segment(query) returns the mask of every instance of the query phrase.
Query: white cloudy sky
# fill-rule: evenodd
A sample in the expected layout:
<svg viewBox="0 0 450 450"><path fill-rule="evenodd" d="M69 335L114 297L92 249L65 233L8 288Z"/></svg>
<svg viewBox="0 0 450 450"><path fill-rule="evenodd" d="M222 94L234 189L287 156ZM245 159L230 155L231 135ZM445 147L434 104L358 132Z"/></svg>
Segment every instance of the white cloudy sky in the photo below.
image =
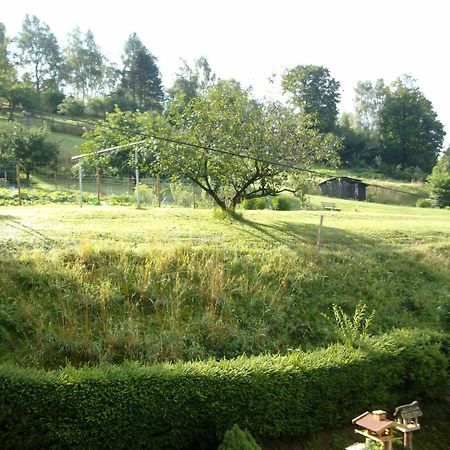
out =
<svg viewBox="0 0 450 450"><path fill-rule="evenodd" d="M242 0L170 0L148 1L130 0L119 2L92 0L78 0L74 2L59 2L47 0L22 0L2 5L0 20L6 25L9 36L16 34L26 13L33 14L48 24L63 46L67 32L78 25L83 29L91 28L102 51L111 59L119 62L124 42L131 32L136 32L147 47L158 59L165 86L169 87L182 58L190 61L201 56L207 57L213 69L220 78L237 78L244 86L252 85L257 96L271 96L275 90L267 80L271 75L300 64L314 64L327 66L334 77L341 82L341 110L352 110L353 88L358 80L374 80L382 77L389 83L400 74L409 73L416 79L424 94L432 101L439 118L450 135L449 44L448 30L450 3L446 0Z"/></svg>

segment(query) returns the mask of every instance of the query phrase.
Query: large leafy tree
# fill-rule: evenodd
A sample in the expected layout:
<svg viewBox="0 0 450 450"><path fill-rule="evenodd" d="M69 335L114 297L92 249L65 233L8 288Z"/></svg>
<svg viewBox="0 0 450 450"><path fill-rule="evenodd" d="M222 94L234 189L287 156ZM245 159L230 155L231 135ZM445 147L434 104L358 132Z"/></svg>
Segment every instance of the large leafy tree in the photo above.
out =
<svg viewBox="0 0 450 450"><path fill-rule="evenodd" d="M29 83L23 82L19 82L16 70L10 59L9 50L10 39L7 37L4 25L0 23L0 100L4 101L8 107L10 120L12 120L14 111L18 106L29 108L33 108L38 103L38 99L35 90Z"/></svg>
<svg viewBox="0 0 450 450"><path fill-rule="evenodd" d="M376 137L379 129L379 113L386 100L386 96L388 92L388 88L385 84L383 79L379 79L374 82L368 81L359 81L355 88L355 95L354 102L356 117L356 124L359 129L367 135L371 137Z"/></svg>
<svg viewBox="0 0 450 450"><path fill-rule="evenodd" d="M427 181L430 188L430 195L436 205L441 208L450 206L450 146L446 152L437 162L433 169L431 174L428 178Z"/></svg>
<svg viewBox="0 0 450 450"><path fill-rule="evenodd" d="M161 110L164 97L160 74L156 59L143 44L136 33L132 33L129 37L125 44L123 60L123 78L122 83L124 91L132 100L134 107L144 111L153 109L157 110Z"/></svg>
<svg viewBox="0 0 450 450"><path fill-rule="evenodd" d="M103 83L105 71L105 58L95 41L93 33L89 30L83 34L78 26L68 36L68 43L64 50L66 62L66 79L76 95L80 97L84 100L89 96L94 96L101 90Z"/></svg>
<svg viewBox="0 0 450 450"><path fill-rule="evenodd" d="M27 14L22 25L22 29L17 38L17 43L19 62L26 72L26 76L30 78L39 94L44 90L49 89L54 89L58 87L61 79L60 69L61 61L60 49L55 36L51 31L48 25L42 22L35 16L31 16Z"/></svg>
<svg viewBox="0 0 450 450"><path fill-rule="evenodd" d="M417 167L429 173L436 162L443 143L445 132L442 124L438 119L431 102L425 97L410 77L403 77L398 79L393 83L379 112L379 130L383 161L390 165L405 167Z"/></svg>
<svg viewBox="0 0 450 450"><path fill-rule="evenodd" d="M175 178L191 181L212 197L218 206L224 210L233 211L242 200L276 194L288 190L295 191L300 179L300 174L294 172L289 178L286 168L270 161L309 168L316 162L334 161L338 140L329 134L325 137L312 127L306 118L277 103L262 104L253 99L248 91L244 90L235 81L222 81L207 88L203 94L195 97L179 116L171 116L171 125L176 128L170 129L163 117L154 113L153 118L147 115L118 112L108 116L107 121L88 136L85 149L93 149L93 142L99 147L102 142L103 147L148 137L146 147L147 161L154 172L163 172ZM152 139L156 135L194 144L188 145ZM115 158L113 155L98 158ZM124 164L119 160L114 164Z"/></svg>
<svg viewBox="0 0 450 450"><path fill-rule="evenodd" d="M37 167L50 166L56 164L59 151L58 145L48 140L48 134L44 129L28 128L12 123L8 123L0 126L0 148L3 149L3 155L0 151L0 159L10 163L19 163L23 168L28 179L32 171Z"/></svg>
<svg viewBox="0 0 450 450"><path fill-rule="evenodd" d="M282 89L284 93L289 93L292 101L305 115L315 116L317 128L323 132L329 132L334 131L337 122L338 106L340 96L339 91L340 83L331 76L329 70L323 66L307 65L300 65L287 71L282 78Z"/></svg>

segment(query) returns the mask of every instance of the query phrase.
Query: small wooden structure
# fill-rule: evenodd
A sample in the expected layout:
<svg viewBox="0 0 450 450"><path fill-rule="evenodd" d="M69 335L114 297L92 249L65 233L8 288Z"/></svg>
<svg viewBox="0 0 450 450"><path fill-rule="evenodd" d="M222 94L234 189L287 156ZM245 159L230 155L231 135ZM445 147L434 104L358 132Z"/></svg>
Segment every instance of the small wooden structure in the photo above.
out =
<svg viewBox="0 0 450 450"><path fill-rule="evenodd" d="M395 409L394 416L396 420L395 428L403 433L404 441L404 449L412 449L412 439L413 435L412 432L420 429L420 425L418 422L418 418L422 416L423 414L421 410L417 401L413 401L412 403L400 406Z"/></svg>
<svg viewBox="0 0 450 450"><path fill-rule="evenodd" d="M393 431L396 423L386 418L386 412L382 410L378 410L371 412L365 412L351 421L360 428L355 430L356 433L360 434L366 438L366 445L372 441L382 444L384 450L392 450L392 443L395 438Z"/></svg>
<svg viewBox="0 0 450 450"><path fill-rule="evenodd" d="M366 188L368 185L362 181L363 180L347 177L334 177L319 184L321 194L325 196L346 199L363 201L366 200Z"/></svg>

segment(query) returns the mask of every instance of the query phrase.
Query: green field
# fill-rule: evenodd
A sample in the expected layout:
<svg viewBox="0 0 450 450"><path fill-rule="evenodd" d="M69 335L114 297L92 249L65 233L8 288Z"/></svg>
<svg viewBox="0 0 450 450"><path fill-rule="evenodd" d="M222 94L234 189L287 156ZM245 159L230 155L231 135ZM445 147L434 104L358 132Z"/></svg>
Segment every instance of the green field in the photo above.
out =
<svg viewBox="0 0 450 450"><path fill-rule="evenodd" d="M325 198L312 196L310 210L286 211L245 211L239 220L217 219L212 209L166 208L135 209L131 207L52 205L0 207L0 243L2 250L0 277L0 363L48 370L66 367L97 366L112 374L105 364L121 364L131 360L147 363L233 358L240 355L288 354L297 349L307 351L327 346L342 338L333 316L333 305L337 305L351 320L356 309L366 304L366 318L374 311L374 318L368 332L374 335L405 327L430 331L450 331L450 211L335 200L340 211L320 211L320 204ZM307 439L264 439L264 450L285 449L310 450L341 449L355 440L351 427L321 433ZM444 450L448 435L443 424L450 416L448 404L443 400L436 404L423 403L425 429L415 442L418 450ZM316 245L321 215L323 219L320 249Z"/></svg>
<svg viewBox="0 0 450 450"><path fill-rule="evenodd" d="M47 206L0 209L2 246L8 257L3 259L0 287L7 324L1 360L41 367L56 367L68 359L77 364L89 361L95 363L137 359L145 362L214 357L233 357L242 353L283 352L294 347L311 348L331 342L336 338L323 314L331 314L333 304L340 305L350 316L359 304L366 304L370 311L375 311L374 333L404 326L438 329L447 326L450 298L450 211L389 206L338 200L339 212L307 211L245 211L240 221L214 220L212 211L181 208L135 209L129 207ZM324 218L321 249L315 248L321 214Z"/></svg>

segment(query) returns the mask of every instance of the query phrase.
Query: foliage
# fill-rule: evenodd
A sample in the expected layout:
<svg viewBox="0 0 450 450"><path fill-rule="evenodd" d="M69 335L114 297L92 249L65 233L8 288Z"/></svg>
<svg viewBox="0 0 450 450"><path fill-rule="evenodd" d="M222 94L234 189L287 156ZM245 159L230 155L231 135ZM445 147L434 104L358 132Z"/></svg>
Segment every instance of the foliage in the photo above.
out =
<svg viewBox="0 0 450 450"><path fill-rule="evenodd" d="M287 197L280 196L272 198L271 202L271 206L273 210L284 211L289 211L291 208L290 201Z"/></svg>
<svg viewBox="0 0 450 450"><path fill-rule="evenodd" d="M66 64L65 69L65 77L75 94L83 100L98 93L102 86L105 68L105 58L95 41L92 31L88 30L84 35L77 26L68 36L68 43L64 50Z"/></svg>
<svg viewBox="0 0 450 450"><path fill-rule="evenodd" d="M21 201L23 205L32 205L55 204L68 203L73 204L79 202L79 193L72 191L50 191L36 188L30 189L26 188L21 190ZM0 188L0 206L14 206L18 204L18 194L17 190L5 189ZM96 195L85 193L83 195L84 201L88 202L92 202L92 200L96 199ZM129 204L128 200L125 204Z"/></svg>
<svg viewBox="0 0 450 450"><path fill-rule="evenodd" d="M224 439L220 446L219 445L218 450L261 450L261 448L256 442L249 432L245 430L241 430L237 424L234 424L233 427L225 432Z"/></svg>
<svg viewBox="0 0 450 450"><path fill-rule="evenodd" d="M367 311L367 306L364 304L358 304L352 317L346 314L343 309L335 304L332 306L334 318L330 319L327 315L323 315L331 325L335 334L339 341L346 345L357 347L357 346L366 341L369 336L368 329L372 323L374 318L375 312L368 314Z"/></svg>
<svg viewBox="0 0 450 450"><path fill-rule="evenodd" d="M241 205L243 209L254 210L261 210L266 208L267 204L266 198L262 197L259 198L247 199L243 200L241 204Z"/></svg>
<svg viewBox="0 0 450 450"><path fill-rule="evenodd" d="M41 22L35 15L31 16L27 14L23 22L22 29L17 38L18 55L21 66L27 71L26 74L33 82L38 93L49 88L58 88L61 77L60 72L61 57L58 43L55 36L51 31L48 25Z"/></svg>
<svg viewBox="0 0 450 450"><path fill-rule="evenodd" d="M59 105L57 111L60 114L73 118L78 117L82 117L85 112L85 105L83 101L79 99L69 96L64 99Z"/></svg>
<svg viewBox="0 0 450 450"><path fill-rule="evenodd" d="M335 162L335 149L340 144L332 135L322 136L311 126L308 119L277 103L261 104L254 99L234 81L222 81L207 88L203 95L195 97L186 107L182 115L170 118L177 127L182 141L193 142L194 146L184 145L168 146L160 154L160 161L165 169L180 178L187 178L209 194L222 209L232 210L245 199L275 195L287 190L296 191L295 180L292 187L286 187L287 177L286 169L268 161L300 166L306 169L316 162ZM193 147L197 145L207 148L213 147L214 151ZM239 158L229 153L237 153L243 156Z"/></svg>
<svg viewBox="0 0 450 450"><path fill-rule="evenodd" d="M400 165L404 168L409 166L418 167L428 174L433 167L441 150L445 133L441 122L437 120L436 114L430 101L420 92L419 88L415 86L414 81L407 77L403 77L396 80L391 87L379 112L379 127L383 161L392 166Z"/></svg>
<svg viewBox="0 0 450 450"><path fill-rule="evenodd" d="M416 331L401 330L371 340L364 350L337 345L311 352L292 351L288 356L239 357L233 360L209 361L147 367L134 364L76 369L69 367L52 373L8 366L0 366L0 437L3 448L73 448L79 446L92 449L104 448L106 441L110 449L129 448L175 449L209 447L234 424L239 423L255 436L271 438L306 435L347 422L375 402L389 409L410 398L435 398L442 393L448 380L448 358L438 336Z"/></svg>
<svg viewBox="0 0 450 450"><path fill-rule="evenodd" d="M357 127L361 131L367 136L372 138L378 136L379 126L379 114L381 109L386 101L386 97L389 91L382 78L373 83L369 81L359 81L355 88L355 99L354 99Z"/></svg>
<svg viewBox="0 0 450 450"><path fill-rule="evenodd" d="M323 66L303 65L289 70L283 75L282 82L282 88L284 93L289 93L292 97L292 101L304 114L313 116L317 121L317 126L320 131L325 132L331 132L335 129L337 118L337 107L340 95L339 92L340 83L331 76L329 70Z"/></svg>
<svg viewBox="0 0 450 450"><path fill-rule="evenodd" d="M6 155L0 155L1 160L14 164L19 163L23 168L28 178L31 172L37 167L47 166L56 163L59 150L58 145L48 140L48 134L46 130L40 129L27 128L13 123L0 126L0 148L6 149Z"/></svg>
<svg viewBox="0 0 450 450"><path fill-rule="evenodd" d="M430 196L435 205L441 208L443 207L450 206L450 149L447 149L447 152L439 159L434 167L430 176L428 177L427 182L430 189Z"/></svg>
<svg viewBox="0 0 450 450"><path fill-rule="evenodd" d="M122 85L126 93L131 97L134 107L143 111L152 110L161 110L161 106L164 96L161 81L161 76L158 68L156 59L143 44L136 33L132 33L125 44L123 60L124 65L123 74Z"/></svg>

